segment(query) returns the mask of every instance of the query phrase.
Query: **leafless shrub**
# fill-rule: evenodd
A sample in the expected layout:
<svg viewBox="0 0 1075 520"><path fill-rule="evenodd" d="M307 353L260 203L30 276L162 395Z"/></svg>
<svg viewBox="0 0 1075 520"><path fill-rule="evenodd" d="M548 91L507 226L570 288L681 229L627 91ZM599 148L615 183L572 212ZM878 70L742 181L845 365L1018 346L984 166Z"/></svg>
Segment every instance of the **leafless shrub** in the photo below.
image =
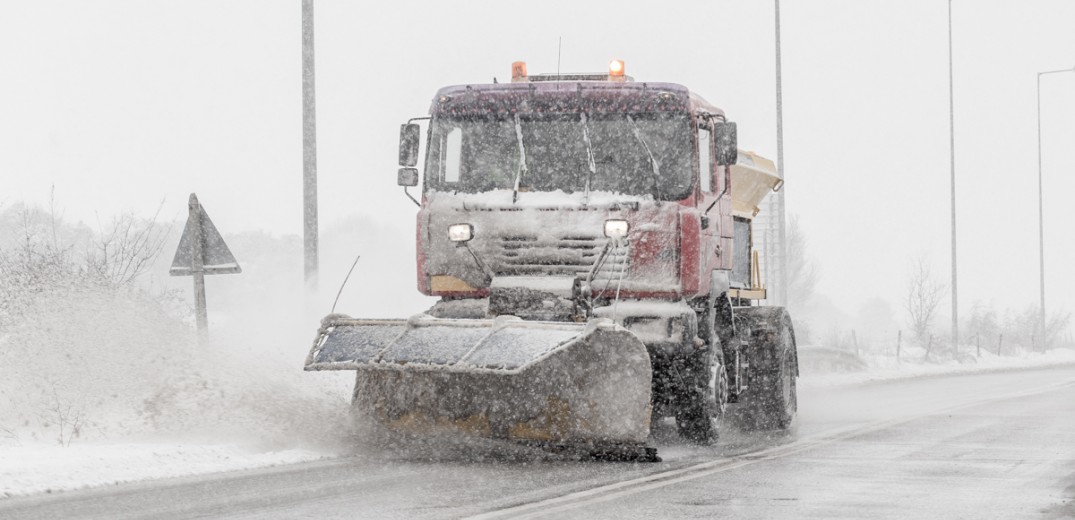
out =
<svg viewBox="0 0 1075 520"><path fill-rule="evenodd" d="M107 229L102 229L86 254L85 267L88 273L110 286L126 286L149 269L162 250L170 227L158 225L157 221L163 202L152 219L145 220L128 213L115 217Z"/></svg>
<svg viewBox="0 0 1075 520"><path fill-rule="evenodd" d="M61 397L57 385L53 382L50 403L45 411L46 417L43 423L44 427L54 426L57 431L57 441L61 446L68 447L73 439L80 436L85 425L86 416L81 407L75 405L72 399Z"/></svg>

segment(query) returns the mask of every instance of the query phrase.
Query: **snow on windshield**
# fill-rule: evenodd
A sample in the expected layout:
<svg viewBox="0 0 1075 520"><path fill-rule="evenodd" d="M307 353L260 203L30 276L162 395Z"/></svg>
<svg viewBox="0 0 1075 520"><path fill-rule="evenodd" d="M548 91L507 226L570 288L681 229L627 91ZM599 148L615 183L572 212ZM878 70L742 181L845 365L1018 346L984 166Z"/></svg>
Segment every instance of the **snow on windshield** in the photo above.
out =
<svg viewBox="0 0 1075 520"><path fill-rule="evenodd" d="M520 192L562 190L568 193L595 190L637 195L653 195L662 200L676 200L687 196L691 183L690 130L687 117L681 114L648 114L632 115L630 120L623 114L589 114L585 119L578 114L531 114L518 117L525 154L520 154L520 145L514 118L500 115L440 117L433 123L431 143L427 161L427 188L474 193L513 188L525 157L525 171L520 179ZM589 158L592 153L594 168L591 173Z"/></svg>

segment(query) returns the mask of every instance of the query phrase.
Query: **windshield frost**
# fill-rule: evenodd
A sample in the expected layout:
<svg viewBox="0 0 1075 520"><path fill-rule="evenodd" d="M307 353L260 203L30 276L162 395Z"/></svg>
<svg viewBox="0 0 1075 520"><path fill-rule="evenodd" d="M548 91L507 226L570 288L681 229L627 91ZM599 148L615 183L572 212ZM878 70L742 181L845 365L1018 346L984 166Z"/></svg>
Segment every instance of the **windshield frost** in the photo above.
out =
<svg viewBox="0 0 1075 520"><path fill-rule="evenodd" d="M569 193L588 189L635 195L649 194L664 200L683 199L689 192L691 181L691 162L688 118L681 114L635 114L629 119L623 114L600 114L583 116L579 114L519 115L519 121L525 154L521 153L514 115L438 117L433 125L427 168L427 186L438 189L475 193L499 189L513 189L518 175L520 192L562 190ZM647 147L660 167L657 178ZM525 155L525 167L520 162ZM590 164L592 152L593 172Z"/></svg>

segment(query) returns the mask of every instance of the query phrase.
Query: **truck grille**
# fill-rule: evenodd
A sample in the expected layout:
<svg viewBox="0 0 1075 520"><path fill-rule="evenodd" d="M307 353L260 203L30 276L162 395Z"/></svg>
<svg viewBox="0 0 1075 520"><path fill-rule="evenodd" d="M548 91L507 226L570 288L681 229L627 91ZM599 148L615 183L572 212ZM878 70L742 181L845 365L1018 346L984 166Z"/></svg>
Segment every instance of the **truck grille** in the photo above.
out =
<svg viewBox="0 0 1075 520"><path fill-rule="evenodd" d="M583 236L539 237L535 235L501 236L495 240L492 253L492 268L496 276L585 276L599 257L608 240L602 236ZM610 253L594 279L617 279L623 269L625 278L629 272L627 261L628 256L625 246Z"/></svg>

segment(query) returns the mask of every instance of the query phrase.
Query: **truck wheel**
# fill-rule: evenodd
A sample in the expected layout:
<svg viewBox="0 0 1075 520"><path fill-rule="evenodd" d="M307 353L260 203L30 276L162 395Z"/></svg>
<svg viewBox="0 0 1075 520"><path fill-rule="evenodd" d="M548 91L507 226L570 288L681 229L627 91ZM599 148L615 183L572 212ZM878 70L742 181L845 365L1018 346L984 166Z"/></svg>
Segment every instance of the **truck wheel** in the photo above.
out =
<svg viewBox="0 0 1075 520"><path fill-rule="evenodd" d="M749 367L746 392L740 397L738 421L743 428L749 430L787 430L791 425L797 409L796 381L797 375L796 344L790 317L784 308L776 307L756 307L741 310L736 314L744 318L744 333L749 334L746 348Z"/></svg>
<svg viewBox="0 0 1075 520"><path fill-rule="evenodd" d="M697 363L691 375L691 388L685 389L675 415L679 434L683 438L692 442L706 445L713 444L718 440L720 427L725 415L728 397L728 381L719 348L708 348L701 354L711 359Z"/></svg>
<svg viewBox="0 0 1075 520"><path fill-rule="evenodd" d="M714 320L715 308L711 302L699 317L699 334L706 342L705 348L697 353L688 363L681 401L676 408L676 420L679 433L682 438L701 444L713 444L718 440L720 427L725 415L729 393L729 386L722 348L716 332Z"/></svg>

